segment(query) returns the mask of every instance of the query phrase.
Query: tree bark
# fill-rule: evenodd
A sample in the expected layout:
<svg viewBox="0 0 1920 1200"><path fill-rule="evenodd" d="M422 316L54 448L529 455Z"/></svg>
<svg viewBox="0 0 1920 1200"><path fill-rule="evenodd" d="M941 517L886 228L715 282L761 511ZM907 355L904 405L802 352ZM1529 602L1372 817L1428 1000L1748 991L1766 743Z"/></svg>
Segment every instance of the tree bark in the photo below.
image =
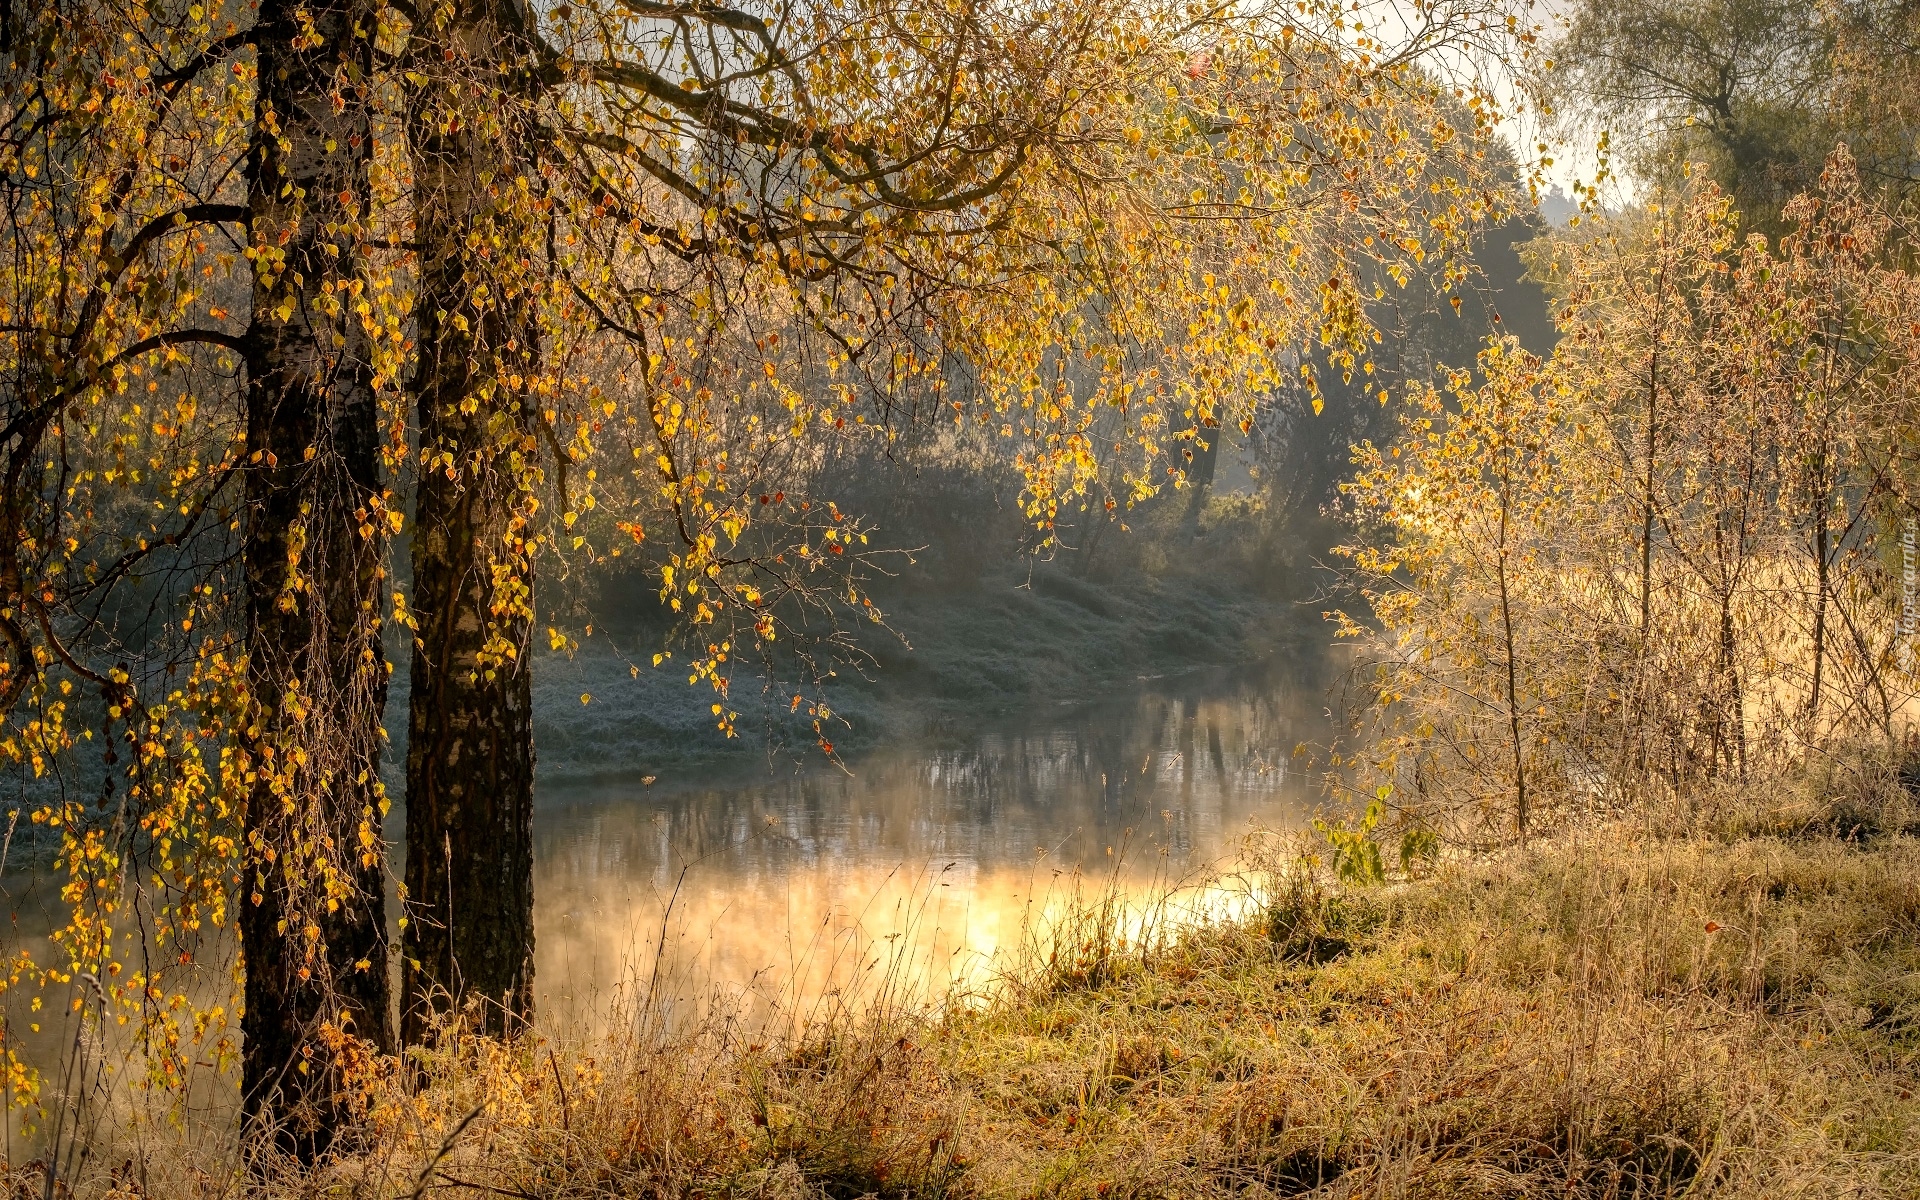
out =
<svg viewBox="0 0 1920 1200"><path fill-rule="evenodd" d="M1648 358L1645 413L1644 471L1641 512L1638 647L1638 677L1633 681L1632 700L1637 709L1632 721L1636 749L1633 764L1643 770L1648 762L1648 723L1654 707L1651 633L1652 547L1656 515L1656 484L1657 438L1659 414L1658 400L1667 266L1666 244L1667 226L1662 223L1661 266L1654 283L1651 341ZM1623 752L1621 765L1624 773L1629 761ZM1623 741L1628 731L1623 727Z"/></svg>
<svg viewBox="0 0 1920 1200"><path fill-rule="evenodd" d="M328 1148L347 1113L341 1089L345 1036L355 1035L386 1051L392 1042L380 827L386 801L378 777L388 673L380 638L385 548L377 408L359 323L339 303L355 272L354 227L362 217L372 130L364 92L369 44L357 30L354 0L302 5L265 0L257 28L259 89L248 187L255 277L246 345L247 476L243 553L251 710L245 741L253 777L243 818L247 872L239 922L245 971L243 1113L271 1128L282 1147L309 1159Z"/></svg>
<svg viewBox="0 0 1920 1200"><path fill-rule="evenodd" d="M1642 502L1640 550L1639 632L1643 662L1650 644L1651 616L1652 540L1655 523L1655 477L1659 346L1656 340L1649 362L1644 453L1645 463Z"/></svg>
<svg viewBox="0 0 1920 1200"><path fill-rule="evenodd" d="M1520 713L1517 696L1517 648L1512 619L1508 583L1508 545L1511 480L1503 473L1501 480L1501 502L1497 566L1498 574L1498 592L1505 663L1505 685L1515 780L1517 835L1523 846L1526 841L1530 817Z"/></svg>
<svg viewBox="0 0 1920 1200"><path fill-rule="evenodd" d="M1195 421L1195 437L1187 448L1184 469L1185 480L1190 492L1188 508L1183 521L1183 533L1189 541L1200 537L1200 523L1210 488L1215 479L1218 444L1222 432L1217 425L1206 425Z"/></svg>
<svg viewBox="0 0 1920 1200"><path fill-rule="evenodd" d="M421 259L417 374L412 383L426 468L417 495L413 547L415 639L407 764L406 878L409 921L404 931L402 1039L414 1044L430 1036L438 1016L473 1003L481 1030L508 1035L530 1020L533 1002L532 806L534 773L530 684L534 488L538 482L535 398L521 387L537 370L537 339L524 282L509 274L514 252L477 256L472 246L521 245L530 230L526 198L511 183L524 175L512 116L528 88L512 72L527 41L515 9L485 0L463 0L443 26L415 32L414 56L427 83L416 90L408 113ZM465 97L489 95L480 110Z"/></svg>
<svg viewBox="0 0 1920 1200"><path fill-rule="evenodd" d="M1814 529L1813 548L1816 568L1815 597L1812 632L1812 662L1807 714L1810 739L1820 739L1819 721L1822 699L1827 606L1830 583L1830 546L1829 487L1826 479L1822 454L1815 476L1815 492L1812 506Z"/></svg>
<svg viewBox="0 0 1920 1200"><path fill-rule="evenodd" d="M435 1016L477 998L482 1029L509 1033L532 1016L532 793L534 766L528 657L532 624L525 615L499 615L495 570L512 500L498 480L433 474L423 479L417 498L413 548L415 639L407 762L405 983L402 1037L409 1045L426 1039ZM477 420L458 414L459 371L419 398L422 437L476 455Z"/></svg>
<svg viewBox="0 0 1920 1200"><path fill-rule="evenodd" d="M1731 586L1720 595L1718 659L1720 667L1722 694L1722 720L1728 733L1722 741L1725 760L1744 777L1746 753L1744 721L1744 702L1739 673L1735 624L1733 614L1733 592Z"/></svg>

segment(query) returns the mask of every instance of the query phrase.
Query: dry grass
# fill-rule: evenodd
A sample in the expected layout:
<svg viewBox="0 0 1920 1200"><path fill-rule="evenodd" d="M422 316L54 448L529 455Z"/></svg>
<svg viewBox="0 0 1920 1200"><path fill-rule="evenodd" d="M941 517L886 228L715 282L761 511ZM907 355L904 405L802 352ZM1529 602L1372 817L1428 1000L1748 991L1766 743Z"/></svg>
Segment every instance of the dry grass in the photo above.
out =
<svg viewBox="0 0 1920 1200"><path fill-rule="evenodd" d="M1856 765L1821 780L1694 798L1684 812L1596 823L1499 860L1451 863L1429 878L1341 896L1295 885L1258 920L1127 946L1088 918L1012 974L992 1001L928 1016L889 1005L817 1028L795 1044L764 1045L720 1015L684 1035L461 1043L425 1062L432 1084L415 1094L378 1093L356 1153L270 1189L291 1196L831 1196L1818 1197L1920 1197L1920 833L1908 794L1886 770ZM153 1196L240 1191L233 1172L154 1168L145 1188Z"/></svg>

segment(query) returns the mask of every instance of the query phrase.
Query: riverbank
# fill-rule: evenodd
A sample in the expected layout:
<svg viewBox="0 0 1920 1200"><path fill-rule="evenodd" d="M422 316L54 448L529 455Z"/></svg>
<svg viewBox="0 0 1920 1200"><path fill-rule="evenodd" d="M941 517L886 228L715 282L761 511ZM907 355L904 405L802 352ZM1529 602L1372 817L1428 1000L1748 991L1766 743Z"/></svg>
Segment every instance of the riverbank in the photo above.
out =
<svg viewBox="0 0 1920 1200"><path fill-rule="evenodd" d="M329 1175L344 1194L859 1196L1911 1196L1920 1193L1920 833L1911 796L1890 769L1866 763L1805 778L1693 796L1672 811L1593 822L1496 858L1449 863L1427 878L1343 893L1297 887L1249 921L1194 928L1144 946L1119 941L1097 905L1032 944L992 999L928 1016L901 1006L822 1016L795 1041L775 1042L717 1018L689 1036L467 1045L430 1061L433 1087L374 1106L368 1152L342 1160Z"/></svg>

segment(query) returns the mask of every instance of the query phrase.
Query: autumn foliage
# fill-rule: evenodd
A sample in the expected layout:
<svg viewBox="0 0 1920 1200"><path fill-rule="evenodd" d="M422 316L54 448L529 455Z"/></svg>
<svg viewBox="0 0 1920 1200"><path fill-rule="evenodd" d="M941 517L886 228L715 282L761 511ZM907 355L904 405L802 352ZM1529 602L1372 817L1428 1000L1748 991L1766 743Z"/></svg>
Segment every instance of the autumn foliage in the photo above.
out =
<svg viewBox="0 0 1920 1200"><path fill-rule="evenodd" d="M1043 544L1069 509L1113 517L1179 484L1196 430L1249 428L1263 399L1324 377L1369 378L1375 301L1410 279L1464 279L1472 233L1513 201L1491 77L1462 64L1524 61L1534 32L1490 3L1195 9L1173 4L806 3L759 9L589 0L588 4L20 4L6 10L1 157L7 238L0 284L0 748L22 793L11 846L60 872L66 916L48 946L16 950L7 997L72 1007L84 1028L133 1038L140 1085L185 1098L194 1065L244 1058L242 1106L307 1156L325 1150L401 1037L429 1038L433 1012L472 999L523 1020L529 995L532 744L525 683L536 641L565 650L581 631L541 622L536 577L639 558L680 625L689 680L714 688L714 721L731 732L733 667L779 642L832 653L838 621L883 619L861 586L875 531L805 481L827 446L885 445L904 428L952 422L983 432L1018 469L1023 509ZM413 657L401 1011L428 1015L390 1027L384 709L393 652ZM71 1139L80 1101L43 1094L11 1025L4 1036L10 1100ZM499 881L445 900L455 834ZM438 964L447 947L471 948L477 998ZM449 799L498 805L477 834ZM827 721L828 699L802 678L794 702ZM412 571L392 561L398 534L411 537Z"/></svg>
<svg viewBox="0 0 1920 1200"><path fill-rule="evenodd" d="M1358 473L1347 488L1362 537L1342 549L1367 612L1339 617L1343 633L1366 646L1366 716L1388 732L1355 764L1392 793L1404 827L1496 842L1528 831L1531 811L1550 805L1560 816L1821 756L1853 740L1895 742L1909 730L1919 678L1899 636L1899 528L1913 513L1915 372L1920 316L1904 229L1873 201L1843 146L1831 158L1818 188L1786 206L1791 231L1778 241L1739 235L1739 215L1712 184L1629 217L1592 220L1564 243L1551 267L1563 292L1561 344L1547 362L1500 341L1452 378L1449 396L1419 389L1406 399L1400 440L1357 448Z"/></svg>

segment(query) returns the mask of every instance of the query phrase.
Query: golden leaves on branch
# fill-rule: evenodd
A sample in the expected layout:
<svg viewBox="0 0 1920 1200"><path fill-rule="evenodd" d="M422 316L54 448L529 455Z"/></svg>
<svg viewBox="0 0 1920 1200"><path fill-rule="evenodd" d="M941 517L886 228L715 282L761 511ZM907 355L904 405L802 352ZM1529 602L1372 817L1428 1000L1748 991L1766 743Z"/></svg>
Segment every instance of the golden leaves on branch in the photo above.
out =
<svg viewBox="0 0 1920 1200"><path fill-rule="evenodd" d="M1740 231L1728 197L1710 184L1583 227L1553 242L1544 261L1563 297L1561 343L1545 365L1496 341L1441 394L1419 388L1406 398L1397 441L1355 448L1356 475L1343 487L1358 529L1342 553L1360 611L1332 613L1343 636L1361 643L1374 678L1369 727L1379 734L1364 768L1393 785L1402 820L1472 840L1508 836L1517 799L1523 825L1528 800L1577 805L1749 770L1758 761L1823 753L1840 738L1891 738L1920 681L1897 657L1897 583L1875 543L1920 482L1911 448L1920 294L1892 224L1865 191L1844 145L1830 157L1819 187L1786 206L1793 229L1776 244Z"/></svg>

